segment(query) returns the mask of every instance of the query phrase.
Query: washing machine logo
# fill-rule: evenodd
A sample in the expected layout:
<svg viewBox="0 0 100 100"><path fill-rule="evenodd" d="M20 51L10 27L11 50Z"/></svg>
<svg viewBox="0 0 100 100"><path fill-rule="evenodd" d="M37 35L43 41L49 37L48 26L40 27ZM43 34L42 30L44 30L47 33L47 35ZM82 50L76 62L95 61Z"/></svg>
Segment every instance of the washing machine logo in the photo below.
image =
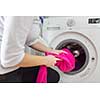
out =
<svg viewBox="0 0 100 100"><path fill-rule="evenodd" d="M68 19L67 24L68 27L71 27L75 25L75 21L72 19Z"/></svg>

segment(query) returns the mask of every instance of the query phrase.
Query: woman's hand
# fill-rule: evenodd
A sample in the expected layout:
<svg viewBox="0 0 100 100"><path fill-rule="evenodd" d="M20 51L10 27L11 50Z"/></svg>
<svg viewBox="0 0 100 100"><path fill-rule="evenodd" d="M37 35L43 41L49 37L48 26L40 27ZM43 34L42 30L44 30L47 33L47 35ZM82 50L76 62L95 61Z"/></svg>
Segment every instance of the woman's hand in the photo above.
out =
<svg viewBox="0 0 100 100"><path fill-rule="evenodd" d="M51 54L52 53L58 54L64 52L62 53L67 53L65 51L61 50L51 50Z"/></svg>
<svg viewBox="0 0 100 100"><path fill-rule="evenodd" d="M49 67L55 66L56 62L56 61L61 60L51 55L47 56L45 56L44 66L45 64L48 68Z"/></svg>

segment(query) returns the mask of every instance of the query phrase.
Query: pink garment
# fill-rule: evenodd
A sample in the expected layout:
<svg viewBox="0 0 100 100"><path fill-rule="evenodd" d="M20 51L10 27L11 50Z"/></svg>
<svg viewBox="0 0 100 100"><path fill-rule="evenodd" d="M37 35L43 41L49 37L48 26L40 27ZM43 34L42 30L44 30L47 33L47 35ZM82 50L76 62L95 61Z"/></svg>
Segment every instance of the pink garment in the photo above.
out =
<svg viewBox="0 0 100 100"><path fill-rule="evenodd" d="M72 53L67 49L63 49L63 51L67 52L65 53L63 52L59 54L56 54L48 52L45 53L46 56L51 55L55 56L57 58L61 59L61 62L60 60L56 62L55 66L56 66L63 72L68 72L72 71L75 67L75 59ZM36 82L39 83L47 83L47 67L44 65L43 64L40 68L38 73Z"/></svg>

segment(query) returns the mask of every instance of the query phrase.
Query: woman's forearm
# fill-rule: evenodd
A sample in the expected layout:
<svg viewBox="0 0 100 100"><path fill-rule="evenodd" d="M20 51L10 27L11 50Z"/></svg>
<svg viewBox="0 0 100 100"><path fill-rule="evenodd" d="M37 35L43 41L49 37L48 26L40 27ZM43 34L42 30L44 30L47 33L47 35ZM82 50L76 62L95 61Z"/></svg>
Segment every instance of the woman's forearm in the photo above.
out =
<svg viewBox="0 0 100 100"><path fill-rule="evenodd" d="M52 49L46 46L42 43L40 42L38 42L36 43L31 46L32 48L42 52L48 52L52 51Z"/></svg>
<svg viewBox="0 0 100 100"><path fill-rule="evenodd" d="M62 50L56 50L48 47L42 43L40 42L38 42L36 43L31 46L32 48L42 52L50 52L58 54L65 51ZM65 52L65 53L66 53L67 52Z"/></svg>
<svg viewBox="0 0 100 100"><path fill-rule="evenodd" d="M23 59L20 63L16 65L16 66L20 67L18 66L23 67L30 67L42 65L45 65L45 57L43 56L34 56L26 53Z"/></svg>

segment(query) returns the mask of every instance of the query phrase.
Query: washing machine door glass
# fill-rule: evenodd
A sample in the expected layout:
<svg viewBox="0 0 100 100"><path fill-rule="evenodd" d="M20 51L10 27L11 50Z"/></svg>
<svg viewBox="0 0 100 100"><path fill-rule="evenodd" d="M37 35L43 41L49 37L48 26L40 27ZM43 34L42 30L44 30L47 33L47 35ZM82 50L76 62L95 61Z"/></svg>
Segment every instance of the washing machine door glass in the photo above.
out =
<svg viewBox="0 0 100 100"><path fill-rule="evenodd" d="M84 70L86 67L88 63L89 59L89 54L87 49L84 44L77 40L71 39L67 40L62 41L60 44L59 43L56 49L60 49L58 50L65 48L69 49L71 51L75 58L76 59L75 64L75 70L74 68L71 72L65 73L68 74L73 75L78 73Z"/></svg>

